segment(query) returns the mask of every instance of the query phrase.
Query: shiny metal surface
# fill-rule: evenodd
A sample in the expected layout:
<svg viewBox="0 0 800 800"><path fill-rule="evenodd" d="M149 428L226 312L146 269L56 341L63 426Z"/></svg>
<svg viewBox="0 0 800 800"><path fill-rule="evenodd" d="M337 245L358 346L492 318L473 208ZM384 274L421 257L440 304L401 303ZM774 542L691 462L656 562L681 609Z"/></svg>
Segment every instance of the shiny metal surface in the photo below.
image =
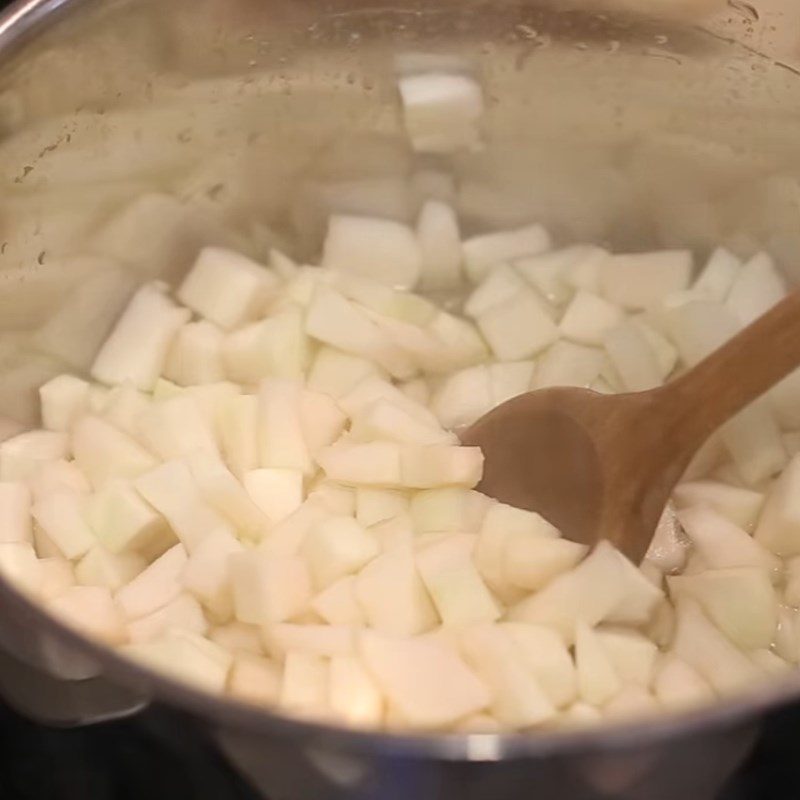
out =
<svg viewBox="0 0 800 800"><path fill-rule="evenodd" d="M744 254L764 245L796 276L800 193L800 76L795 72L797 20L773 1L760 19L732 7L704 25L568 10L522 0L368 3L355 0L28 0L0 17L0 413L5 427L34 422L34 388L55 371L84 368L133 286L154 275L177 281L199 245L228 242L258 257L275 241L301 257L314 254L328 210L378 209L387 216L412 217L432 171L454 177L435 180L473 230L539 218L562 240L586 239L620 247L689 245L701 253L720 240ZM153 697L174 704L215 735L228 758L272 800L347 798L631 798L711 797L749 749L763 713L800 695L798 678L693 714L591 731L553 731L529 735L417 736L381 735L308 724L207 696L148 673L66 630L0 581L0 644L29 670L0 662L0 691L34 716L56 724L84 724L135 711ZM477 76L487 96L483 152L416 160L403 135L396 93L396 70L443 60ZM126 236L120 222L143 193L179 197L177 206L154 201L152 237ZM42 674L64 682L45 689Z"/></svg>

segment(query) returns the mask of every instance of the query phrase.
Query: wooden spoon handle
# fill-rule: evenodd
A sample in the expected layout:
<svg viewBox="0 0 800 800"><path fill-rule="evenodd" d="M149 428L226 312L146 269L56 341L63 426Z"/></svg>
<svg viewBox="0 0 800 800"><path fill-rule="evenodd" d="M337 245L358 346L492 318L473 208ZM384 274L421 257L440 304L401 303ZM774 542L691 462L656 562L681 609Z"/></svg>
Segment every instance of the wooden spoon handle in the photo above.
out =
<svg viewBox="0 0 800 800"><path fill-rule="evenodd" d="M769 311L693 368L661 390L659 400L669 436L676 436L680 441L673 441L673 447L699 447L717 428L791 372L800 366L800 291L794 290Z"/></svg>

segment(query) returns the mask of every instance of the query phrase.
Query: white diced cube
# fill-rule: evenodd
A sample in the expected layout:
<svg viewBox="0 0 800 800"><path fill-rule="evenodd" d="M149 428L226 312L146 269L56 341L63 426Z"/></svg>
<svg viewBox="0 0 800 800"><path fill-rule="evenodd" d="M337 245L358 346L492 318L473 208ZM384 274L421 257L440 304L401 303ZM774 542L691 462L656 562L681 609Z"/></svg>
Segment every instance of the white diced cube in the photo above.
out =
<svg viewBox="0 0 800 800"><path fill-rule="evenodd" d="M0 542L4 543L15 542L32 542L31 491L25 483L20 481L5 481L0 483Z"/></svg>
<svg viewBox="0 0 800 800"><path fill-rule="evenodd" d="M236 538L227 532L219 532L211 534L201 541L195 550L191 553L181 576L182 585L196 597L217 619L229 617L233 608L233 594L229 556L243 552L244 548Z"/></svg>
<svg viewBox="0 0 800 800"><path fill-rule="evenodd" d="M226 330L230 330L256 317L277 287L278 280L270 270L240 254L223 248L207 247L201 251L195 263L178 290L177 297L185 305L206 319Z"/></svg>
<svg viewBox="0 0 800 800"><path fill-rule="evenodd" d="M413 376L415 368L409 357L373 322L365 311L329 287L319 287L315 292L306 317L306 331L312 337L335 348L373 361L395 377L403 379Z"/></svg>
<svg viewBox="0 0 800 800"><path fill-rule="evenodd" d="M602 345L606 334L618 325L624 320L624 313L620 307L611 303L599 296L585 291L578 291L568 306L560 323L560 330L565 337L581 344L590 345Z"/></svg>
<svg viewBox="0 0 800 800"><path fill-rule="evenodd" d="M630 392L646 391L661 385L663 376L656 356L642 330L635 322L630 321L618 326L607 332L604 337L605 348L622 381L624 388Z"/></svg>
<svg viewBox="0 0 800 800"><path fill-rule="evenodd" d="M325 393L335 398L339 398L352 390L365 379L369 377L382 377L382 369L368 359L326 346L321 346L317 352L308 375L307 387L311 390Z"/></svg>
<svg viewBox="0 0 800 800"><path fill-rule="evenodd" d="M37 430L18 434L0 443L0 480L9 481L26 480L34 475L43 463L67 458L69 451L69 443L67 435L61 432L41 431Z"/></svg>
<svg viewBox="0 0 800 800"><path fill-rule="evenodd" d="M454 649L437 640L422 637L412 638L391 637L370 631L363 631L360 636L359 651L365 665L390 702L397 708L405 721L414 727L435 729L450 725L487 707L492 702L489 690L473 671L467 666Z"/></svg>
<svg viewBox="0 0 800 800"><path fill-rule="evenodd" d="M350 485L393 486L402 486L400 459L400 446L396 443L378 441L364 444L342 441L320 451L317 456L317 462L331 480Z"/></svg>
<svg viewBox="0 0 800 800"><path fill-rule="evenodd" d="M334 716L338 719L350 725L376 727L381 723L384 709L383 697L374 680L357 657L346 655L337 655L332 658L330 664L329 696L328 703Z"/></svg>
<svg viewBox="0 0 800 800"><path fill-rule="evenodd" d="M121 651L128 657L145 667L203 690L219 694L224 690L232 661L232 655L225 650L197 633L179 629L170 629L161 637L151 641L128 645Z"/></svg>
<svg viewBox="0 0 800 800"><path fill-rule="evenodd" d="M229 521L240 534L259 542L266 534L271 526L271 520L253 500L240 481L234 476L217 456L198 453L187 460L201 495L206 503Z"/></svg>
<svg viewBox="0 0 800 800"><path fill-rule="evenodd" d="M54 431L69 431L80 416L85 413L88 407L89 385L86 381L71 375L64 374L53 378L39 388L41 407L42 426L47 430Z"/></svg>
<svg viewBox="0 0 800 800"><path fill-rule="evenodd" d="M44 587L44 577L42 564L37 558L37 553L29 542L13 542L11 543L0 543L0 574L18 590L36 596L40 595Z"/></svg>
<svg viewBox="0 0 800 800"><path fill-rule="evenodd" d="M466 75L444 72L425 72L401 77L398 84L403 105L405 127L415 152L445 154L464 149L474 150L480 142L478 124L483 112L483 97L480 85L472 78Z"/></svg>
<svg viewBox="0 0 800 800"><path fill-rule="evenodd" d="M363 610L358 600L356 592L356 577L352 575L347 575L329 586L314 597L311 603L311 608L330 625L346 625L363 626L366 620Z"/></svg>
<svg viewBox="0 0 800 800"><path fill-rule="evenodd" d="M178 330L190 320L190 310L177 307L166 295L159 284L146 284L136 293L98 354L91 369L91 374L94 379L109 385L118 385L130 380L137 388L147 391L151 391L163 370L169 349Z"/></svg>
<svg viewBox="0 0 800 800"><path fill-rule="evenodd" d="M449 429L470 425L493 407L494 403L489 366L477 365L454 373L446 377L434 392L431 407L443 426Z"/></svg>
<svg viewBox="0 0 800 800"><path fill-rule="evenodd" d="M344 215L332 215L329 220L321 262L321 266L369 277L395 288L413 288L419 278L422 266L422 254L413 230L404 224L392 220Z"/></svg>
<svg viewBox="0 0 800 800"><path fill-rule="evenodd" d="M370 627L383 633L409 636L429 630L437 624L439 620L429 595L416 567L411 545L387 551L370 562L356 577L355 592Z"/></svg>
<svg viewBox="0 0 800 800"><path fill-rule="evenodd" d="M325 519L320 522L309 531L303 549L315 586L319 589L324 589L343 577L357 572L367 563L379 554L380 548L376 540L354 518L338 516Z"/></svg>
<svg viewBox="0 0 800 800"><path fill-rule="evenodd" d="M741 270L742 264L740 259L723 247L718 247L712 253L707 263L693 284L692 290L701 294L711 301L721 303L725 301Z"/></svg>
<svg viewBox="0 0 800 800"><path fill-rule="evenodd" d="M299 470L305 473L310 473L312 468L309 451L303 432L301 409L302 385L298 382L286 379L271 378L262 381L259 388L259 456L260 466L267 467Z"/></svg>
<svg viewBox="0 0 800 800"><path fill-rule="evenodd" d="M182 576L188 560L187 552L181 544L177 544L160 556L132 580L116 592L116 602L128 619L135 619L152 613L176 598L182 591Z"/></svg>
<svg viewBox="0 0 800 800"><path fill-rule="evenodd" d="M320 656L303 653L289 653L286 658L278 701L281 709L296 715L311 717L324 718L328 716L329 674L328 660Z"/></svg>
<svg viewBox="0 0 800 800"><path fill-rule="evenodd" d="M132 621L128 622L128 633L131 643L138 643L150 641L161 637L170 630L183 630L203 636L207 633L208 625L201 607L197 600L190 595L183 593L166 605L150 614Z"/></svg>
<svg viewBox="0 0 800 800"><path fill-rule="evenodd" d="M136 553L126 553L118 554L112 553L99 545L94 545L81 559L76 565L74 572L76 582L81 585L92 586L101 586L115 591L135 578L147 565L144 557Z"/></svg>
<svg viewBox="0 0 800 800"><path fill-rule="evenodd" d="M222 354L223 334L215 325L204 320L184 325L178 332L167 356L164 372L166 377L181 386L188 386L222 381L225 376Z"/></svg>
<svg viewBox="0 0 800 800"><path fill-rule="evenodd" d="M271 661L254 655L240 654L234 660L228 679L227 692L233 697L244 701L261 705L272 706L277 702L280 690L281 680L281 674L278 665Z"/></svg>
<svg viewBox="0 0 800 800"><path fill-rule="evenodd" d="M448 485L472 488L480 482L483 471L483 454L479 447L435 445L433 446L406 446L401 449L400 457L401 485L411 488L422 489Z"/></svg>
<svg viewBox="0 0 800 800"><path fill-rule="evenodd" d="M469 534L454 534L424 548L415 554L417 567L444 625L462 626L495 621L501 616L502 610L483 581L472 561L472 551L476 537Z"/></svg>
<svg viewBox="0 0 800 800"><path fill-rule="evenodd" d="M526 287L526 283L510 265L502 263L491 268L484 279L473 291L467 299L464 305L464 314L476 319L493 307L509 300Z"/></svg>
<svg viewBox="0 0 800 800"><path fill-rule="evenodd" d="M233 533L233 527L215 510L204 500L187 464L181 461L170 461L143 475L135 481L135 488L145 499L165 517L182 543L191 551L209 534L221 530Z"/></svg>
<svg viewBox="0 0 800 800"><path fill-rule="evenodd" d="M310 356L310 343L305 330L304 312L297 306L289 306L268 317L229 334L222 345L222 353L225 371L230 379L245 384L254 384L266 377L300 378L304 375Z"/></svg>
<svg viewBox="0 0 800 800"><path fill-rule="evenodd" d="M134 439L99 417L88 416L82 418L75 426L73 433L72 444L75 462L96 489L101 488L106 482L116 479L129 479L134 478L155 467L157 463L156 459Z"/></svg>
<svg viewBox="0 0 800 800"><path fill-rule="evenodd" d="M611 302L629 309L645 309L653 306L671 294L688 288L692 271L692 253L687 250L663 250L647 253L620 254L607 257L600 265L600 279L601 293Z"/></svg>
<svg viewBox="0 0 800 800"><path fill-rule="evenodd" d="M389 489L378 489L367 487L359 487L356 491L356 517L359 523L367 527L385 520L393 518L409 510L409 497L404 491Z"/></svg>
<svg viewBox="0 0 800 800"><path fill-rule="evenodd" d="M416 232L422 258L421 288L426 291L452 291L460 286L462 279L461 271L462 253L459 225L456 215L451 206L438 200L431 199L424 203L418 216Z"/></svg>
<svg viewBox="0 0 800 800"><path fill-rule="evenodd" d="M300 507L303 501L303 473L299 470L275 468L262 468L245 472L243 476L244 487L251 499L264 513L272 524L279 523Z"/></svg>
<svg viewBox="0 0 800 800"><path fill-rule="evenodd" d="M127 632L125 626L125 620L109 589L105 587L91 586L71 586L48 603L47 609L61 621L83 634L112 645L121 645L127 641Z"/></svg>
<svg viewBox="0 0 800 800"><path fill-rule="evenodd" d="M465 658L490 690L492 698L489 708L493 716L502 724L515 728L525 728L539 724L556 716L556 709L533 671L529 669L521 654L505 630L500 626L484 624L466 629L460 637L460 645Z"/></svg>
<svg viewBox="0 0 800 800"><path fill-rule="evenodd" d="M174 541L174 537L162 516L156 512L154 508L144 501L137 491L129 483L122 481L114 481L106 484L89 498L86 513L87 520L99 542L112 553L118 553L134 551L147 551L163 542Z"/></svg>
<svg viewBox="0 0 800 800"><path fill-rule="evenodd" d="M531 290L526 289L519 292L512 298L496 305L485 312L478 318L477 323L493 352L501 360L516 360L528 358L535 355L556 341L559 335L559 331L544 302Z"/></svg>
<svg viewBox="0 0 800 800"><path fill-rule="evenodd" d="M262 625L287 620L303 612L310 602L312 595L309 572L303 559L289 556L284 557L261 553L256 551L232 555L229 559L234 596L235 617L242 622Z"/></svg>
<svg viewBox="0 0 800 800"><path fill-rule="evenodd" d="M479 235L466 240L463 244L464 264L467 275L474 284L483 280L493 266L527 256L539 254L548 249L550 245L550 238L546 230L540 225L534 224L513 230Z"/></svg>
<svg viewBox="0 0 800 800"><path fill-rule="evenodd" d="M81 493L62 491L37 500L32 507L32 516L64 556L71 560L83 555L98 542L86 519L87 497Z"/></svg>
<svg viewBox="0 0 800 800"><path fill-rule="evenodd" d="M787 292L786 282L776 269L772 259L767 253L759 253L743 265L731 287L725 303L743 325L747 325L753 322L781 300Z"/></svg>
<svg viewBox="0 0 800 800"><path fill-rule="evenodd" d="M259 460L258 445L258 418L259 404L258 397L253 395L241 395L230 398L223 402L219 418L220 443L226 462L233 472L241 478L244 474L258 467Z"/></svg>

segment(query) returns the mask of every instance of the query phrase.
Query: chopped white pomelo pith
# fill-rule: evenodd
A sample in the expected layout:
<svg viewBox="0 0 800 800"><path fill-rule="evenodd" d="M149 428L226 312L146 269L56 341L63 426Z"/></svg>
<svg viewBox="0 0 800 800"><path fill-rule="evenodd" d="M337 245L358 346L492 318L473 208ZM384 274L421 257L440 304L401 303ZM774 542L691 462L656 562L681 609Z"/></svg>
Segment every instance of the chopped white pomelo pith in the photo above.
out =
<svg viewBox="0 0 800 800"><path fill-rule="evenodd" d="M382 633L408 636L425 632L438 624L439 618L423 581L417 569L411 546L405 546L390 550L377 557L358 573L355 583L355 593L370 627Z"/></svg>
<svg viewBox="0 0 800 800"><path fill-rule="evenodd" d="M711 620L738 647L744 650L753 650L770 646L775 636L778 619L778 597L772 585L768 570L757 567L733 567L724 569L709 570L700 574L668 577L668 584L673 597L687 596L697 601Z"/></svg>
<svg viewBox="0 0 800 800"><path fill-rule="evenodd" d="M73 428L72 445L75 462L96 489L101 488L109 480L135 478L157 466L157 460L134 439L98 417L87 416L82 418Z"/></svg>
<svg viewBox="0 0 800 800"><path fill-rule="evenodd" d="M161 637L146 642L127 645L123 650L126 655L142 665L171 678L184 681L194 687L218 693L224 689L233 658L230 653L202 636L190 631L170 629Z"/></svg>
<svg viewBox="0 0 800 800"><path fill-rule="evenodd" d="M529 668L522 655L509 635L501 626L483 624L468 628L460 635L460 649L465 659L488 687L492 697L489 707L491 714L501 723L517 728L525 728L540 724L552 718L557 713L554 705L543 688L534 671Z"/></svg>
<svg viewBox="0 0 800 800"><path fill-rule="evenodd" d="M739 650L730 640L715 627L694 600L688 598L678 601L677 611L676 630L672 647L674 653L692 667L718 692L726 694L745 688L759 680L759 671L747 655Z"/></svg>
<svg viewBox="0 0 800 800"><path fill-rule="evenodd" d="M475 150L479 144L478 123L483 113L483 95L480 85L470 76L451 72L434 71L407 75L399 79L398 84L403 106L405 128L414 150L419 153L446 154L464 149Z"/></svg>
<svg viewBox="0 0 800 800"><path fill-rule="evenodd" d="M36 500L31 511L33 518L65 557L72 559L82 556L91 549L97 540L86 519L87 498L79 492L61 491Z"/></svg>
<svg viewBox="0 0 800 800"><path fill-rule="evenodd" d="M770 256L765 253L759 253L742 266L731 286L726 299L726 305L744 325L752 323L782 299L786 293L786 285L784 280L778 273Z"/></svg>
<svg viewBox="0 0 800 800"><path fill-rule="evenodd" d="M475 537L468 534L455 534L421 549L416 555L417 568L432 599L443 625L462 626L497 620L502 613L500 607L483 581L472 561L472 553Z"/></svg>
<svg viewBox="0 0 800 800"><path fill-rule="evenodd" d="M262 378L269 377L299 378L303 375L310 357L311 349L304 325L304 315L300 307L290 306L268 318L254 323L229 334L220 345L223 371L232 380L247 384L256 383Z"/></svg>
<svg viewBox="0 0 800 800"><path fill-rule="evenodd" d="M428 291L451 291L458 288L461 283L462 251L458 221L454 211L449 205L437 200L428 200L423 205L418 216L416 231L422 263L422 270L420 284L422 289Z"/></svg>
<svg viewBox="0 0 800 800"><path fill-rule="evenodd" d="M348 575L332 584L313 598L310 605L313 611L330 625L343 625L362 626L365 621L365 616L356 593L355 576Z"/></svg>
<svg viewBox="0 0 800 800"><path fill-rule="evenodd" d="M734 524L746 531L752 531L764 504L764 495L759 492L710 480L701 480L680 483L673 492L673 498L678 509L706 504Z"/></svg>
<svg viewBox="0 0 800 800"><path fill-rule="evenodd" d="M31 491L25 483L20 481L0 482L0 542L6 543L13 542L32 542L32 534L31 501L32 503Z"/></svg>
<svg viewBox="0 0 800 800"><path fill-rule="evenodd" d="M159 557L133 579L116 592L116 602L127 617L133 619L152 613L176 598L182 590L181 579L187 563L187 554L183 545L177 544Z"/></svg>
<svg viewBox="0 0 800 800"><path fill-rule="evenodd" d="M188 197L238 225L229 235L168 196L142 198L97 240L151 282L137 284L122 268L91 258L85 266L112 276L98 283L93 276L32 338L12 333L2 352L6 406L0 419L0 576L73 628L194 687L327 724L396 731L501 732L597 725L695 706L785 674L800 657L800 369L727 422L695 456L666 507L644 560L637 567L606 540L589 549L570 540L538 513L497 502L481 492L484 453L459 441L461 431L504 402L532 390L571 385L605 393L650 390L693 367L785 296L788 287L775 261L752 236L735 247L758 254L746 261L718 247L692 283L692 252L675 250L616 255L589 243L551 249L549 233L536 222L513 230L479 226L519 224L520 206L472 173L460 187L442 168L409 167L408 153L387 141L352 180L326 160L327 178L299 188L287 218L297 242L273 233L275 208L247 202L245 181L213 200L192 181ZM460 61L417 56L402 60L401 97L412 149L448 154L477 145L481 87L454 68ZM306 259L321 242L321 266L284 256L284 250ZM195 246L240 241L247 252ZM30 346L47 354L22 364ZM255 223L245 215L258 208L268 215ZM264 267L248 254L269 254ZM661 225L664 241L681 241Z"/></svg>
<svg viewBox="0 0 800 800"><path fill-rule="evenodd" d="M237 253L219 248L208 247L201 251L194 265L177 291L179 301L204 318L227 330L235 327L255 317L261 310L277 284L277 279L268 269Z"/></svg>
<svg viewBox="0 0 800 800"><path fill-rule="evenodd" d="M742 264L739 258L723 247L718 247L714 251L692 286L693 291L706 296L710 300L717 302L725 302L739 274Z"/></svg>
<svg viewBox="0 0 800 800"><path fill-rule="evenodd" d="M304 544L303 549L315 585L320 589L324 589L343 577L356 573L366 564L379 554L380 548L373 536L352 517L331 517L320 522L309 531Z"/></svg>
<svg viewBox="0 0 800 800"><path fill-rule="evenodd" d="M306 330L309 335L321 342L348 353L375 361L381 368L398 378L410 377L415 371L410 359L371 319L365 311L331 288L319 287L315 292L306 317Z"/></svg>
<svg viewBox="0 0 800 800"><path fill-rule="evenodd" d="M550 314L543 300L539 298L533 290L524 288L507 300L493 305L477 317L477 324L495 356L501 360L514 360L528 358L537 354L555 342L559 336L559 331Z"/></svg>
<svg viewBox="0 0 800 800"><path fill-rule="evenodd" d="M165 366L165 374L169 379L182 386L199 385L223 380L225 376L224 366L222 358L222 348L224 337L221 331L211 323L201 321L185 325L179 330L168 354Z"/></svg>
<svg viewBox="0 0 800 800"><path fill-rule="evenodd" d="M262 625L290 619L304 610L311 598L311 580L305 562L298 557L284 557L255 552L245 552L229 556L230 573L234 596L235 617L242 622Z"/></svg>
<svg viewBox="0 0 800 800"><path fill-rule="evenodd" d="M422 266L422 254L414 232L409 227L394 221L374 218L335 215L330 218L322 256L322 266L369 277L398 288L413 288L419 279Z"/></svg>
<svg viewBox="0 0 800 800"><path fill-rule="evenodd" d="M55 377L39 388L42 424L46 430L57 431L66 431L70 430L79 417L86 413L88 406L90 384L79 378L66 374Z"/></svg>
<svg viewBox="0 0 800 800"><path fill-rule="evenodd" d="M143 440L151 452L155 453L163 460L185 457L200 452L204 454L215 455L218 451L214 432L195 401L188 396L179 395L151 405L141 416L139 422L139 429Z"/></svg>
<svg viewBox="0 0 800 800"><path fill-rule="evenodd" d="M800 485L800 456L795 456L769 491L764 507L756 528L755 539L774 553L784 556L800 555L800 495L797 490Z"/></svg>
<svg viewBox="0 0 800 800"><path fill-rule="evenodd" d="M354 726L376 726L383 720L384 702L382 693L360 659L349 655L334 655L330 661L329 684L329 705L334 717Z"/></svg>
<svg viewBox="0 0 800 800"><path fill-rule="evenodd" d="M576 628L575 657L578 691L582 700L590 705L601 706L609 700L623 688L623 681L597 633L584 622L579 622Z"/></svg>
<svg viewBox="0 0 800 800"><path fill-rule="evenodd" d="M120 645L127 642L128 636L123 615L108 588L95 586L72 586L59 595L48 607L49 611L69 626L88 636L112 645Z"/></svg>
<svg viewBox="0 0 800 800"><path fill-rule="evenodd" d="M78 584L90 586L102 586L115 591L141 573L148 564L142 555L135 553L114 554L100 546L95 546L86 553L76 565L74 571L75 580Z"/></svg>
<svg viewBox="0 0 800 800"><path fill-rule="evenodd" d="M678 513L678 518L698 553L711 568L744 567L751 566L776 571L781 564L773 553L740 528L707 506L686 508Z"/></svg>
<svg viewBox="0 0 800 800"><path fill-rule="evenodd" d="M143 498L164 516L181 542L191 551L208 535L219 530L233 531L232 527L215 509L205 502L186 462L176 460L167 462L137 479L134 485Z"/></svg>
<svg viewBox="0 0 800 800"><path fill-rule="evenodd" d="M533 672L542 688L554 705L560 708L569 704L575 700L577 693L577 678L572 657L562 638L550 628L522 623L501 623L501 627L514 643L525 665Z"/></svg>
<svg viewBox="0 0 800 800"><path fill-rule="evenodd" d="M457 372L447 377L434 393L431 405L434 412L443 426L452 429L469 425L493 407L491 377L488 366L478 365Z"/></svg>
<svg viewBox="0 0 800 800"><path fill-rule="evenodd" d="M560 322L561 333L568 339L580 344L598 346L603 344L605 336L622 322L625 316L622 309L598 296L584 291L578 291L572 300Z"/></svg>
<svg viewBox="0 0 800 800"><path fill-rule="evenodd" d="M634 322L628 322L609 331L604 338L605 349L621 378L625 389L632 392L653 389L661 384L663 377L657 357L640 327Z"/></svg>
<svg viewBox="0 0 800 800"><path fill-rule="evenodd" d="M0 444L0 480L7 481L25 480L31 478L44 463L68 458L70 443L66 433L40 430L24 432L7 439Z"/></svg>
<svg viewBox="0 0 800 800"><path fill-rule="evenodd" d="M191 315L188 309L177 307L157 284L147 284L137 292L95 359L91 372L93 378L104 384L118 385L130 380L137 388L147 391L152 389L163 369L173 340L181 327L189 321Z"/></svg>
<svg viewBox="0 0 800 800"><path fill-rule="evenodd" d="M86 518L99 542L112 553L119 553L129 551L147 551L165 541L174 543L174 534L170 531L165 519L150 505L141 496L130 483L123 481L113 481L107 483L89 498L86 511Z"/></svg>
<svg viewBox="0 0 800 800"><path fill-rule="evenodd" d="M478 283L490 272L491 268L501 263L527 256L538 254L548 249L551 240L544 228L535 224L514 230L478 235L463 242L464 264L467 275L474 284Z"/></svg>
<svg viewBox="0 0 800 800"><path fill-rule="evenodd" d="M564 340L558 340L538 359L529 389L533 390L556 386L570 386L589 387L598 379L606 356L600 348L589 347Z"/></svg>
<svg viewBox="0 0 800 800"><path fill-rule="evenodd" d="M601 292L610 301L629 309L645 309L654 305L672 293L688 288L692 270L692 255L688 250L667 251L609 256L600 265L600 282Z"/></svg>
<svg viewBox="0 0 800 800"><path fill-rule="evenodd" d="M253 503L263 512L272 524L280 522L294 512L303 503L303 473L299 470L275 468L262 468L245 472L242 479L243 485Z"/></svg>
<svg viewBox="0 0 800 800"><path fill-rule="evenodd" d="M464 717L486 708L491 702L490 692L454 649L431 639L391 637L365 630L359 637L358 651L368 670L389 701L396 706L404 718L411 726L427 729L449 725Z"/></svg>

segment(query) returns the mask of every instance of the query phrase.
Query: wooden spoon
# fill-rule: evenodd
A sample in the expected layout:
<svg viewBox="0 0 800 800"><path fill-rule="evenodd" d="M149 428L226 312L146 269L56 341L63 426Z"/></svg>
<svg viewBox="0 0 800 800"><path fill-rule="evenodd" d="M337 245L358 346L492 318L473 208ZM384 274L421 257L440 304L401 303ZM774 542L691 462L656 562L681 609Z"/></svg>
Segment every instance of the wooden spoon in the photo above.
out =
<svg viewBox="0 0 800 800"><path fill-rule="evenodd" d="M481 446L485 456L484 476L478 490L507 503L539 512L560 529L566 538L589 544L607 538L637 563L644 556L671 492L699 448L716 429L800 365L800 291L794 291L772 309L692 369L662 387L639 393L607 395L580 388L550 388L517 396L494 409L461 434L462 443Z"/></svg>

